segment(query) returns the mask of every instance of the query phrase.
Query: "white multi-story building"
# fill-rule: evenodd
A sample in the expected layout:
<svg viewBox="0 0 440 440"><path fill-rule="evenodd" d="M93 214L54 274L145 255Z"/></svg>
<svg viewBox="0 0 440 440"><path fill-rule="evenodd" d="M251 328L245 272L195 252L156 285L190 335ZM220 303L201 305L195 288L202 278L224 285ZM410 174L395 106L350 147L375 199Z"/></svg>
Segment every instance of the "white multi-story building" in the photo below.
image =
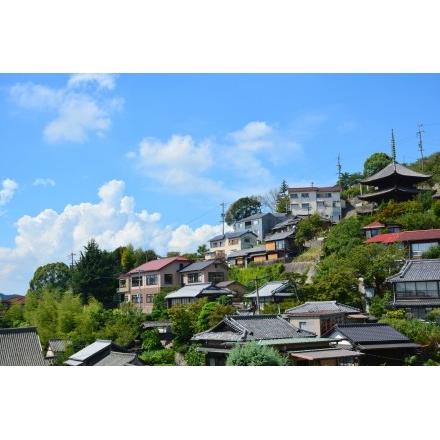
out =
<svg viewBox="0 0 440 440"><path fill-rule="evenodd" d="M333 223L338 222L342 217L342 209L345 208L345 201L341 199L341 188L338 184L332 187L313 187L315 186L305 187L289 188L288 192L290 200L290 206L292 215L305 216L311 215L316 213L320 214L322 218L326 218Z"/></svg>

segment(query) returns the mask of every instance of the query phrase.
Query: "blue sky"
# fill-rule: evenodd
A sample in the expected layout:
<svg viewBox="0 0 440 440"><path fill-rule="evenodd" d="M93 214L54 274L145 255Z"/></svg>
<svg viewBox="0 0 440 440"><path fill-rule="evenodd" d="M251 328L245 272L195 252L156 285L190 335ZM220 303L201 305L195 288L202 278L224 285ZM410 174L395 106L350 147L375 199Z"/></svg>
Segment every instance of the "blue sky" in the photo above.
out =
<svg viewBox="0 0 440 440"><path fill-rule="evenodd" d="M58 261L69 263L71 252L77 257L92 237L102 249L111 250L129 243L165 255L168 251L193 252L222 230L221 215L223 202L226 208L240 197L263 194L280 186L283 179L291 186L327 186L337 184L339 159L342 173L362 172L365 159L377 152L391 153L391 128L394 132L397 161L411 163L421 157L416 132L421 130L424 157L438 151L440 143L440 121L438 110L440 99L440 75L432 74L170 74L0 74L0 114L3 157L0 180L0 293L24 294L35 271L39 266Z"/></svg>
<svg viewBox="0 0 440 440"><path fill-rule="evenodd" d="M102 249L111 250L128 243L166 255L167 251L192 252L222 231L221 211L240 197L264 194L279 187L283 179L292 187L335 185L339 172L362 172L364 160L376 152L390 153L390 136L393 128L398 161L413 162L420 157L416 132L422 130L424 156L437 152L440 139L438 56L431 46L437 40L437 15L426 0L417 3L424 20L416 20L413 3L386 4L372 0L365 9L347 0L328 2L321 0L299 5L276 1L233 2L233 10L228 2L171 1L120 8L119 2L109 1L105 6L80 0L67 10L54 9L53 2L21 0L0 6L0 38L5 42L0 60L0 140L3 152L0 170L0 293L24 295L37 267L59 261L69 264L72 252L76 259L92 237Z"/></svg>

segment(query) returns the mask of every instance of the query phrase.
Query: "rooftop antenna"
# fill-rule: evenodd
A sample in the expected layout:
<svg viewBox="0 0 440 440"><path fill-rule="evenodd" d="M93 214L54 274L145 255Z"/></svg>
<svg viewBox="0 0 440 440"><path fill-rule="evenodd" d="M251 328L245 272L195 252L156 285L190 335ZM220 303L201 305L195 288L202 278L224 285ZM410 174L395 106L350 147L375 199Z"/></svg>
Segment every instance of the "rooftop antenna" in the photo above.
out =
<svg viewBox="0 0 440 440"><path fill-rule="evenodd" d="M424 133L425 132L421 130L422 124L419 124L419 131L415 134L417 135L419 139L419 143L418 145L421 155L421 168L423 172L424 164L423 154L422 141L422 133Z"/></svg>
<svg viewBox="0 0 440 440"><path fill-rule="evenodd" d="M393 162L396 162L396 158L395 143L393 129L391 129L391 155Z"/></svg>

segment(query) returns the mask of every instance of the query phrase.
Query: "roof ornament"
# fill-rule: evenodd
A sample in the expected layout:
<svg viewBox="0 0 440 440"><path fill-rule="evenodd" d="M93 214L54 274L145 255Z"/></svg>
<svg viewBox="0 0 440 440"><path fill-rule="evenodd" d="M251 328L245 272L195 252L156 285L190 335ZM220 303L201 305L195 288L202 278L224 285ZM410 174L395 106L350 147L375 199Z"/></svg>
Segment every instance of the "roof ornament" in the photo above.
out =
<svg viewBox="0 0 440 440"><path fill-rule="evenodd" d="M396 162L396 158L395 143L393 131L393 129L391 129L391 155L393 162Z"/></svg>

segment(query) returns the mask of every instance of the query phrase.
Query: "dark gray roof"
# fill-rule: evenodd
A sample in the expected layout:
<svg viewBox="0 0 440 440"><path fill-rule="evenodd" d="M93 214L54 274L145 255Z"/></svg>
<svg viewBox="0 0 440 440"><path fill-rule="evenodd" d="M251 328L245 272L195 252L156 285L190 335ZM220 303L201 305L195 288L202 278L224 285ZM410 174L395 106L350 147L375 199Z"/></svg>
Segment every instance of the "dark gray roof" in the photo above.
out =
<svg viewBox="0 0 440 440"><path fill-rule="evenodd" d="M255 233L250 230L244 230L246 231L241 231L227 232L223 234L216 236L208 241L212 242L210 241L215 241L223 239L227 239L236 238L249 234L251 234L258 238L259 237Z"/></svg>
<svg viewBox="0 0 440 440"><path fill-rule="evenodd" d="M294 238L296 233L294 232L296 231L287 231L285 232L279 232L266 236L264 240L266 242L280 240L281 240L291 237L289 238Z"/></svg>
<svg viewBox="0 0 440 440"><path fill-rule="evenodd" d="M321 336L326 337L334 337L338 334L342 339L346 339L352 343L356 344L360 344L364 346L378 343L389 344L409 343L413 342L409 338L386 323L366 323L362 324L342 324L336 325L332 330Z"/></svg>
<svg viewBox="0 0 440 440"><path fill-rule="evenodd" d="M96 366L123 366L130 365L136 359L137 355L134 353L123 353L115 352L111 351L110 354L105 357L93 365Z"/></svg>
<svg viewBox="0 0 440 440"><path fill-rule="evenodd" d="M375 174L367 178L363 179L360 183L370 185L374 184L374 183L388 178L394 175L404 176L406 178L418 182L429 179L433 176L430 175L422 174L405 167L395 162L392 162Z"/></svg>
<svg viewBox="0 0 440 440"><path fill-rule="evenodd" d="M440 280L440 259L419 259L417 260L407 260L399 272L398 273L388 278L384 281L393 283L398 282L431 281Z"/></svg>
<svg viewBox="0 0 440 440"><path fill-rule="evenodd" d="M258 294L259 298L270 297L287 297L295 295L295 286L287 280L283 281L271 281L258 288ZM244 297L249 298L253 298L257 297L257 293L255 289L253 292L244 295Z"/></svg>
<svg viewBox="0 0 440 440"><path fill-rule="evenodd" d="M42 350L41 344L36 327L26 327L22 328L12 328L0 329L0 366L45 366L49 365L45 359Z"/></svg>
<svg viewBox="0 0 440 440"><path fill-rule="evenodd" d="M186 285L176 291L172 292L165 296L166 299L185 298L195 298L201 296L211 296L209 295L217 296L233 294L234 292L227 288L221 288L216 286L211 283L195 283Z"/></svg>
<svg viewBox="0 0 440 440"><path fill-rule="evenodd" d="M232 316L225 316L221 322L209 330L194 335L192 340L197 341L217 341L234 342L254 340L305 338L314 338L317 334L297 328L285 320L279 315L257 315L249 316L236 315Z"/></svg>
<svg viewBox="0 0 440 440"><path fill-rule="evenodd" d="M213 265L217 264L227 268L226 264L216 259L208 259L210 260L205 260L197 262L195 262L189 265L178 271L180 273L187 272L191 272L203 270L212 265Z"/></svg>
<svg viewBox="0 0 440 440"><path fill-rule="evenodd" d="M265 252L267 246L263 245L258 245L260 246L255 246L251 248L233 251L232 251L228 254L227 258L235 258L243 256L251 255L256 254L263 252Z"/></svg>
<svg viewBox="0 0 440 440"><path fill-rule="evenodd" d="M359 313L361 309L338 303L335 301L317 301L315 302L307 302L301 305L285 310L285 313L291 315L301 315L305 314L310 315L310 314L317 315L324 313L332 312L341 313Z"/></svg>

